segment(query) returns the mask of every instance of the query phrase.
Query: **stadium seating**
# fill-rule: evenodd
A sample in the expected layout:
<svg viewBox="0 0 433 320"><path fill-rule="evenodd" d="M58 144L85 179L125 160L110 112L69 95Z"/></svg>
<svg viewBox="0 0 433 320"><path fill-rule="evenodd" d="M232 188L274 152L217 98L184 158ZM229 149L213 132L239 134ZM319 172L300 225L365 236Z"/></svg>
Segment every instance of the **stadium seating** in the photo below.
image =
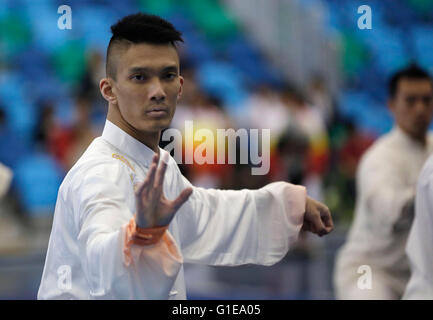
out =
<svg viewBox="0 0 433 320"><path fill-rule="evenodd" d="M275 87L281 86L282 72L274 69L256 46L250 42L237 19L218 0L135 0L116 1L100 0L77 0L73 2L73 26L71 30L59 30L57 26L58 14L56 8L64 3L56 0L23 1L3 0L0 9L0 58L9 67L0 71L0 104L8 120L8 137L15 135L20 142L12 143L4 134L0 139L10 152L3 150L0 158L7 162L21 161L25 148L30 148L37 109L37 101L47 99L56 100L56 113L61 122L69 122L73 106L72 97L87 68L86 54L90 50L99 50L103 55L110 36L109 25L125 15L139 10L163 16L172 22L183 34L186 44L181 46L182 58L187 64L196 68L200 88L220 98L230 115L247 98L250 90L263 82ZM391 119L385 105L386 97L386 79L394 71L413 59L432 71L433 61L432 28L427 26L431 19L433 2L428 0L369 0L373 13L373 31L359 30L356 25L357 7L364 3L354 0L312 0L304 2L305 7L320 2L327 10L328 32L341 32L342 68L344 79L351 86L343 87L338 103L339 109L343 116L354 121L358 127L376 134L380 134L390 129ZM28 208L32 210L42 204L53 204L55 200L53 188L58 184L53 162L45 156L33 155L31 161L38 166L40 173L30 166L28 160L19 163L16 184ZM50 181L45 193L34 198L26 198L28 181L33 181L38 174Z"/></svg>

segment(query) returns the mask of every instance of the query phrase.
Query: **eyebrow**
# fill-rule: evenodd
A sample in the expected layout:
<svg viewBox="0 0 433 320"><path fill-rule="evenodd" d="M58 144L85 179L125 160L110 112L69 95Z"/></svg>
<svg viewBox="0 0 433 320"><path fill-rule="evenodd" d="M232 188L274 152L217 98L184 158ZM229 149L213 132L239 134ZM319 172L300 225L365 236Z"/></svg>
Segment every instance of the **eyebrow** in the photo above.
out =
<svg viewBox="0 0 433 320"><path fill-rule="evenodd" d="M170 65L172 66L168 66L161 69L160 70L152 68L146 67L133 67L129 69L129 73L151 73L155 71L155 70L159 70L156 72L164 73L165 72L178 72L178 67L175 65Z"/></svg>

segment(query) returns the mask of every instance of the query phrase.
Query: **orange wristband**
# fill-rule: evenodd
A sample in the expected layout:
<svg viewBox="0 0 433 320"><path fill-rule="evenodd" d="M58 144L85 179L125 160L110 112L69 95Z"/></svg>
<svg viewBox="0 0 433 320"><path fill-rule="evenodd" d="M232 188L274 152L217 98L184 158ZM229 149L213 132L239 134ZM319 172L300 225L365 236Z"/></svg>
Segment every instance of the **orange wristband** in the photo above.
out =
<svg viewBox="0 0 433 320"><path fill-rule="evenodd" d="M168 226L155 227L149 228L140 228L136 226L135 219L132 219L132 232L131 236L133 243L140 245L151 245L156 243L161 239L165 232L168 228Z"/></svg>

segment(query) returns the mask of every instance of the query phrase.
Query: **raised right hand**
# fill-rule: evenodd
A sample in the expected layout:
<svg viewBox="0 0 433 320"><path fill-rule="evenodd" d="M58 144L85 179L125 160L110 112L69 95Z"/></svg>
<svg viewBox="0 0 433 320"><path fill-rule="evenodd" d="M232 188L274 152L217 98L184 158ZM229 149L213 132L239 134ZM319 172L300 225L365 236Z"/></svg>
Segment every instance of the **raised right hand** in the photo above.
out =
<svg viewBox="0 0 433 320"><path fill-rule="evenodd" d="M193 190L190 187L183 190L175 200L170 201L163 195L163 181L167 166L168 156L164 157L163 158L158 168L159 154L155 154L153 158L146 179L136 188L136 213L135 217L136 225L140 228L148 228L164 226L168 225L170 223L178 209L187 201Z"/></svg>

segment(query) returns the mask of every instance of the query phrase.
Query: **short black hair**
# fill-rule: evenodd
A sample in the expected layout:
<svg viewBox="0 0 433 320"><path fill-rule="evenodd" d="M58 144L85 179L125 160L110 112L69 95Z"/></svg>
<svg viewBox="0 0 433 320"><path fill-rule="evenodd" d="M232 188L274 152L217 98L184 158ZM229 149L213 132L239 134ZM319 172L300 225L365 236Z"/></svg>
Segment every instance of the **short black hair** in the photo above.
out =
<svg viewBox="0 0 433 320"><path fill-rule="evenodd" d="M433 88L433 82L431 77L429 73L420 67L415 63L411 63L411 64L393 74L389 81L389 94L391 98L395 97L398 88L398 84L401 79L407 79L420 80L424 79L429 80Z"/></svg>
<svg viewBox="0 0 433 320"><path fill-rule="evenodd" d="M183 42L182 35L171 23L158 16L141 13L136 13L124 17L111 26L112 37L111 38L107 49L106 60L106 71L107 75L115 79L116 72L116 68L110 59L110 54L114 45L121 42L138 44L139 43L162 44L171 44L176 48L177 42Z"/></svg>

